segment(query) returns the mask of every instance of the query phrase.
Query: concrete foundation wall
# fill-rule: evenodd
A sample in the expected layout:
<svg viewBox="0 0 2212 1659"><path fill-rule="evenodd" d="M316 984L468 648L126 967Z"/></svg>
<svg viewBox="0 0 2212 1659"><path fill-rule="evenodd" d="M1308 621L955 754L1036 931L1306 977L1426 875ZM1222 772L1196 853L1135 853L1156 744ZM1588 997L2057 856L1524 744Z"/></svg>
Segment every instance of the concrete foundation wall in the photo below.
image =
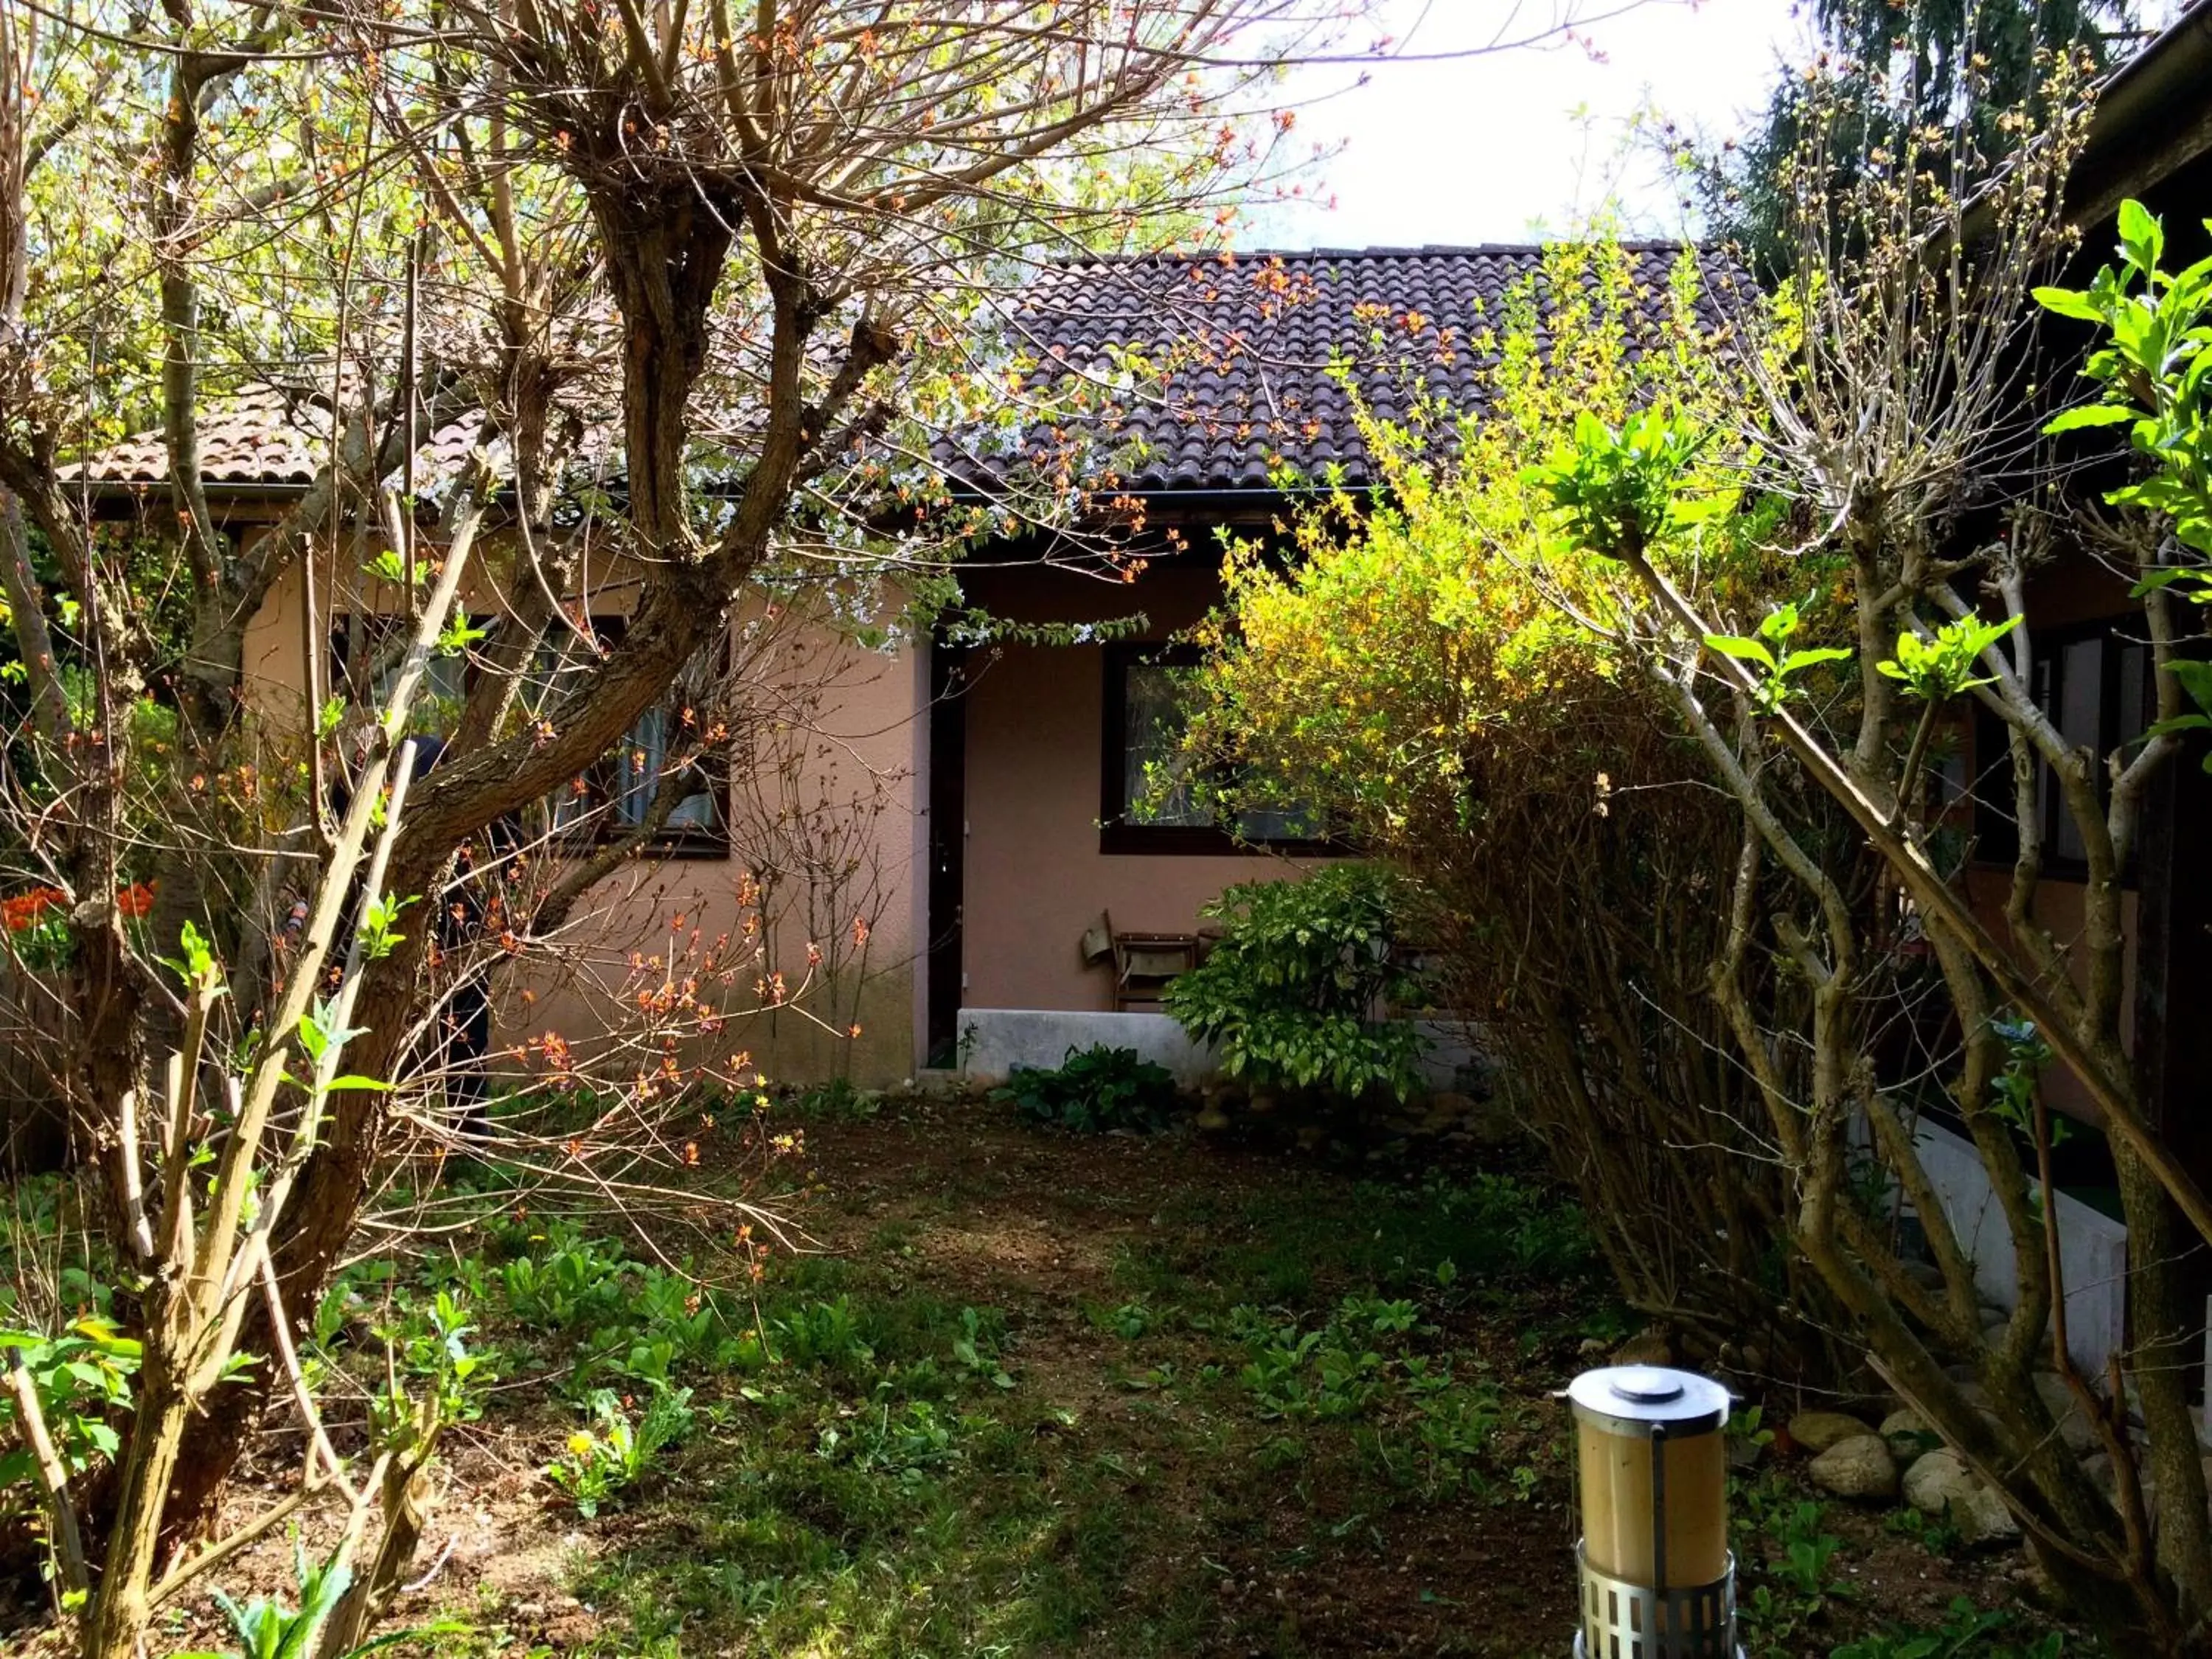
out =
<svg viewBox="0 0 2212 1659"><path fill-rule="evenodd" d="M2126 1227L2061 1192L2056 1197L2069 1351L2078 1366L2092 1377L2104 1375L2107 1356L2125 1341ZM1934 1125L1923 1124L1917 1132L1920 1158L1962 1248L1974 1263L1977 1287L1990 1302L2009 1311L2020 1300L2010 1233L1975 1148L1963 1139Z"/></svg>
<svg viewBox="0 0 2212 1659"><path fill-rule="evenodd" d="M1140 1057L1167 1067L1181 1087L1197 1088L1218 1074L1215 1052L1194 1042L1171 1017L1159 1012L991 1008L963 1009L960 1017L964 1072L972 1082L992 1085L1002 1082L1015 1067L1057 1068L1073 1048L1079 1052L1097 1045L1136 1049ZM1423 1082L1431 1090L1453 1089L1465 1081L1469 1070L1480 1070L1480 1059L1467 1027L1455 1022L1416 1022L1425 1041L1421 1067Z"/></svg>
<svg viewBox="0 0 2212 1659"><path fill-rule="evenodd" d="M976 1008L963 1010L960 1018L964 1071L970 1080L982 1085L1002 1083L1015 1067L1057 1068L1073 1048L1080 1052L1097 1045L1134 1049L1141 1058L1168 1068L1181 1087L1195 1088L1214 1075L1217 1066L1212 1050L1197 1046L1171 1017L1157 1012Z"/></svg>

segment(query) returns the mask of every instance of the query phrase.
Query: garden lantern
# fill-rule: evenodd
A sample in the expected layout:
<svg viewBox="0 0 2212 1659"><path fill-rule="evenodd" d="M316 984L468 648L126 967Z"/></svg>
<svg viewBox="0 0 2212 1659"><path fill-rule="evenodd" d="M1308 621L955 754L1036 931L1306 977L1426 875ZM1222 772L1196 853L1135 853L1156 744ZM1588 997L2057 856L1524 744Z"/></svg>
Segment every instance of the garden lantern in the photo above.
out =
<svg viewBox="0 0 2212 1659"><path fill-rule="evenodd" d="M1694 1373L1649 1366L1615 1366L1584 1372L1566 1390L1575 1421L1582 1532L1577 1548L1581 1615L1575 1646L1577 1659L1741 1659L1735 1638L1733 1561L1728 1547L1725 1503L1727 1390Z"/></svg>

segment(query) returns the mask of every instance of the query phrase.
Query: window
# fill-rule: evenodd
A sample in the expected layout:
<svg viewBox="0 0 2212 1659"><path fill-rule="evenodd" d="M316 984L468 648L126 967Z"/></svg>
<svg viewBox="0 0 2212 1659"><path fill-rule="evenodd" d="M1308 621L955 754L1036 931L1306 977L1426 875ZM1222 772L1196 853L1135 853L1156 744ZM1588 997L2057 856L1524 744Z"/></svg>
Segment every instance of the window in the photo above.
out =
<svg viewBox="0 0 2212 1659"><path fill-rule="evenodd" d="M2100 799L2110 792L2102 759L2142 736L2155 707L2148 645L2116 632L2111 623L2050 631L2035 637L2030 692L2069 746L2090 748L2100 759L2097 773ZM2009 862L2019 848L2005 728L1996 717L1983 710L1977 718L1976 743L1980 777L1976 817L1980 858ZM2064 807L2049 767L2040 768L2036 802L2048 874L2080 873L2087 854L2079 824Z"/></svg>
<svg viewBox="0 0 2212 1659"><path fill-rule="evenodd" d="M352 614L336 617L331 637L330 691L366 706L380 708L390 699L404 656L405 618L388 614ZM410 714L409 729L413 734L450 731L472 678L466 658L459 655L433 655ZM353 667L356 648L363 673L374 677L368 684L357 682ZM473 626L483 626L485 619L471 619Z"/></svg>
<svg viewBox="0 0 2212 1659"><path fill-rule="evenodd" d="M1100 851L1110 854L1227 854L1254 844L1314 854L1342 850L1324 839L1309 811L1295 805L1239 812L1232 826L1218 819L1182 743L1188 725L1183 685L1200 656L1195 647L1152 644L1106 646Z"/></svg>
<svg viewBox="0 0 2212 1659"><path fill-rule="evenodd" d="M684 713L664 705L647 711L633 724L618 746L589 768L549 802L556 834L591 842L616 840L648 821L664 782L672 780L681 793L646 844L657 851L680 855L726 857L729 848L726 767L721 757L696 757ZM564 648L550 644L541 648L538 666L523 687L523 706L532 716L552 706L568 679L586 667L580 643L570 636ZM618 616L592 617L592 628L603 648L619 640L628 620Z"/></svg>
<svg viewBox="0 0 2212 1659"><path fill-rule="evenodd" d="M726 857L728 852L727 770L720 757L690 757L683 714L665 706L648 710L633 725L620 744L546 803L553 831L576 842L601 842L617 838L647 821L664 775L674 766L681 781L690 785L645 845L654 851L677 855ZM387 696L398 667L400 617L380 616L340 617L331 635L331 684L361 701ZM477 672L466 657L457 655L434 657L410 718L410 731L450 732ZM532 716L550 706L568 678L586 666L582 647L571 635L562 645L547 643L521 690L520 704ZM374 686L355 684L347 670L356 641L376 674ZM592 618L593 630L603 647L620 638L627 618L611 616ZM488 627L492 618L471 618L473 627Z"/></svg>

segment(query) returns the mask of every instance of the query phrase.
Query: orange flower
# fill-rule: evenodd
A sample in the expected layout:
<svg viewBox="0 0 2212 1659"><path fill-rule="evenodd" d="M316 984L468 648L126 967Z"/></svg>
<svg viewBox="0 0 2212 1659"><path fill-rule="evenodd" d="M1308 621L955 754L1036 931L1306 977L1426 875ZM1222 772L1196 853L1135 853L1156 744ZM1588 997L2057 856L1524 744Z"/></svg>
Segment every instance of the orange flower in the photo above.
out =
<svg viewBox="0 0 2212 1659"><path fill-rule="evenodd" d="M68 904L68 893L58 888L47 886L33 889L25 893L0 902L0 918L9 933L22 932L36 925L46 910Z"/></svg>

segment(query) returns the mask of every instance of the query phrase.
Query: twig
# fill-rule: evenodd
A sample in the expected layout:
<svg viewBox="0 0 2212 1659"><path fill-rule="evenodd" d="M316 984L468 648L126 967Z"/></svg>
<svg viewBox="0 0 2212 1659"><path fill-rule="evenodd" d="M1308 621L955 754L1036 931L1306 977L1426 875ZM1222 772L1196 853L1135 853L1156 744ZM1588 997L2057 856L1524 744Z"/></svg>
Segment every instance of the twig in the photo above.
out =
<svg viewBox="0 0 2212 1659"><path fill-rule="evenodd" d="M89 1583L78 1522L67 1491L68 1472L51 1438L33 1382L20 1347L8 1347L9 1382L15 1399L20 1430L54 1523L53 1542L58 1553L62 1583L74 1595L88 1591Z"/></svg>
<svg viewBox="0 0 2212 1659"><path fill-rule="evenodd" d="M421 1577L401 1586L402 1593L413 1594L427 1587L438 1577L459 1542L459 1535L457 1532L449 1535L448 1540L431 1565Z"/></svg>
<svg viewBox="0 0 2212 1659"><path fill-rule="evenodd" d="M148 1602L149 1611L166 1603L197 1578L267 1534L331 1486L327 1477L314 1474L312 1461L300 1488L243 1527L204 1549L199 1555L175 1565L149 1592Z"/></svg>
<svg viewBox="0 0 2212 1659"><path fill-rule="evenodd" d="M272 1337L296 1404L309 1430L312 1445L321 1455L331 1479L344 1493L349 1504L359 1502L360 1495L345 1479L341 1461L331 1443L301 1367L289 1327L272 1259L264 1252L259 1258L260 1277L269 1306Z"/></svg>

